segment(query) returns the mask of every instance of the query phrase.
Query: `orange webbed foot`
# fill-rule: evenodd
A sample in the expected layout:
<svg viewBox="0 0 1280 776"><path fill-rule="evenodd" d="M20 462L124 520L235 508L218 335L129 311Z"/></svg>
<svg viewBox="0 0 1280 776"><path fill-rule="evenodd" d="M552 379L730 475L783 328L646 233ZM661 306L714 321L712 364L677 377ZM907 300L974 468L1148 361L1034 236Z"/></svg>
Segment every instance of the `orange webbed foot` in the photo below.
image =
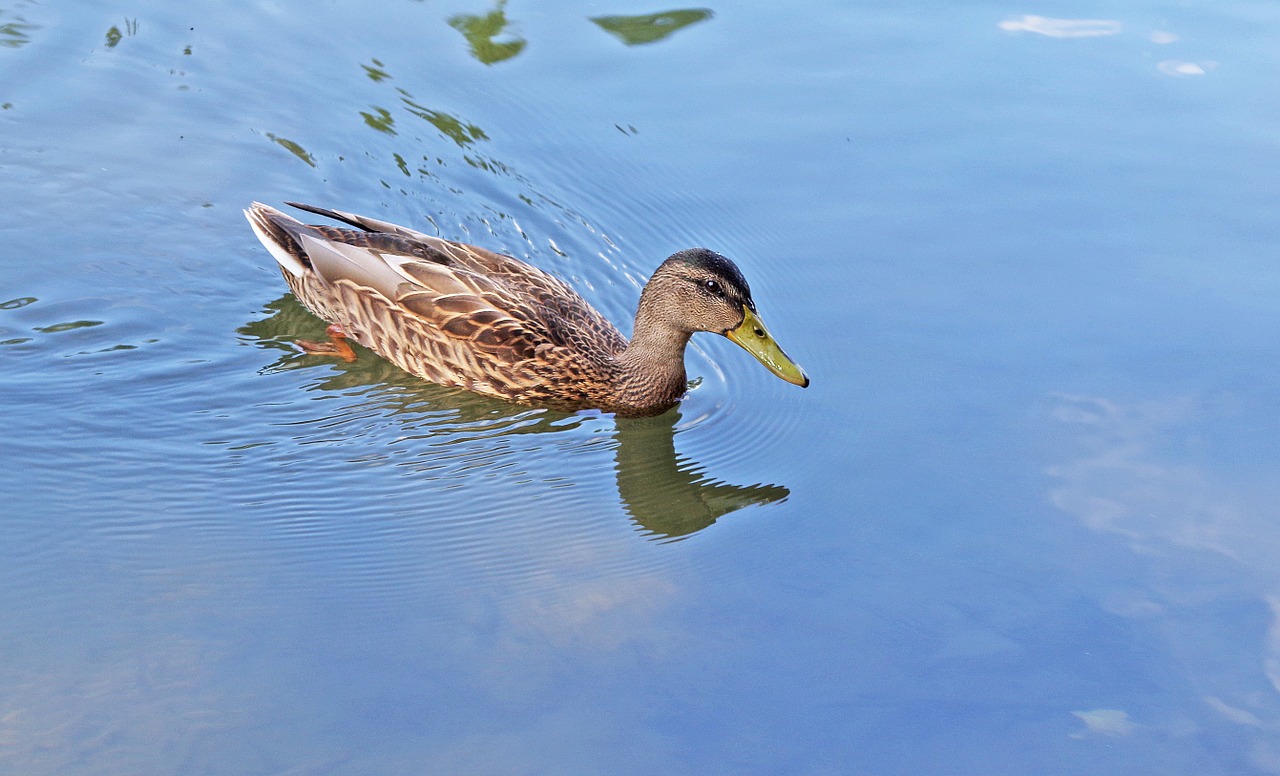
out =
<svg viewBox="0 0 1280 776"><path fill-rule="evenodd" d="M296 340L295 343L305 354L338 357L349 363L354 362L358 356L346 341L346 334L338 324L332 324L327 327L326 332L329 336L329 340L321 342L304 340Z"/></svg>

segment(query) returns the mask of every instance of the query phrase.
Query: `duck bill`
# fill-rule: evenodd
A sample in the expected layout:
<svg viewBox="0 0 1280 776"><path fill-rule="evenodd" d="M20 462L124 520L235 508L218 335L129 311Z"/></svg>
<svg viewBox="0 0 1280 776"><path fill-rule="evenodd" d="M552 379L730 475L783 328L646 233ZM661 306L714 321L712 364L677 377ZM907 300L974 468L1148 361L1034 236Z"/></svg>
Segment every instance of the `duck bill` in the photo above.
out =
<svg viewBox="0 0 1280 776"><path fill-rule="evenodd" d="M726 337L750 353L775 375L790 383L804 387L809 386L809 379L802 369L786 355L774 340L761 320L750 308L743 306L744 319L737 328L725 332Z"/></svg>

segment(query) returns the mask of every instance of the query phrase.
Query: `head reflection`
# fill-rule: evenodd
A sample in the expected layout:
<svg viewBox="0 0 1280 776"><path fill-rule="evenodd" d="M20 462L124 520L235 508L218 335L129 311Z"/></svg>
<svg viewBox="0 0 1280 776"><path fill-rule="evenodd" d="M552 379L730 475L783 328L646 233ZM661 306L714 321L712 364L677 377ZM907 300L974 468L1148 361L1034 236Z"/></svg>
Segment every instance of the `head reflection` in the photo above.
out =
<svg viewBox="0 0 1280 776"><path fill-rule="evenodd" d="M677 455L674 442L676 422L681 418L677 407L656 418L616 419L616 465L617 485L622 504L637 526L654 538L673 540L685 537L711 525L720 517L747 506L779 501L790 495L787 488L774 485L739 486L720 482L707 475L697 463Z"/></svg>

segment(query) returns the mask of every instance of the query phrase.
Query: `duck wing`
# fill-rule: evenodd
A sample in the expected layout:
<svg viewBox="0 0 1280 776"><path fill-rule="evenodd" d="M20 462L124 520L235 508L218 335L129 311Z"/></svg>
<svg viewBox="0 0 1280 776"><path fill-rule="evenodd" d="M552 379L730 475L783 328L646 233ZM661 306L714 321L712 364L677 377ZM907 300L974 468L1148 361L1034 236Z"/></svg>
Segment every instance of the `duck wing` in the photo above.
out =
<svg viewBox="0 0 1280 776"><path fill-rule="evenodd" d="M359 294L380 296L395 311L411 317L430 331L437 331L508 363L531 359L550 348L565 348L598 356L612 356L627 346L619 331L563 281L513 257L359 215L307 205L294 206L346 223L356 229L304 224L272 207L256 203L246 213L256 233L280 264L301 298L324 317L331 304L314 304L308 298L324 295L315 285L327 286L330 295L344 297Z"/></svg>

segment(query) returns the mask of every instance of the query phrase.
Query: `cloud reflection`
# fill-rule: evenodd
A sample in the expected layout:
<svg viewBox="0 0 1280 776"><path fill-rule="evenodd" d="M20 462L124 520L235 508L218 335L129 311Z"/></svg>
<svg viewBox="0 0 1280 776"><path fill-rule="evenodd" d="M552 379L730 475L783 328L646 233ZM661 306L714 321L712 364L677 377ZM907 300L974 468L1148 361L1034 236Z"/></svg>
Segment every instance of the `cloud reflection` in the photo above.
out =
<svg viewBox="0 0 1280 776"><path fill-rule="evenodd" d="M1201 76L1216 67L1216 63L1209 62L1199 63L1172 59L1158 62L1157 69L1163 74L1176 77Z"/></svg>
<svg viewBox="0 0 1280 776"><path fill-rule="evenodd" d="M1071 712L1084 723L1089 733L1115 737L1121 737L1131 735L1137 727L1129 717L1128 713L1122 710L1110 709L1096 709L1084 711L1077 711ZM1080 733L1073 737L1084 737Z"/></svg>
<svg viewBox="0 0 1280 776"><path fill-rule="evenodd" d="M1119 21L1111 20L1081 19L1068 19L1052 18L1034 15L1025 15L1019 18L1005 20L998 24L1000 29L1011 32L1028 32L1056 38L1078 38L1108 36L1122 32L1122 25Z"/></svg>
<svg viewBox="0 0 1280 776"><path fill-rule="evenodd" d="M1060 39L1104 37L1118 35L1125 29L1120 21L1103 19L1075 19L1053 18L1035 15L1025 15L1000 21L997 26L1003 31L1015 33L1030 33ZM1189 61L1178 59L1166 59L1158 62L1155 66L1160 73L1174 77L1203 76L1217 67L1217 63L1210 61ZM1153 30L1145 38L1152 44L1163 46L1178 43L1181 39L1178 34L1165 30Z"/></svg>
<svg viewBox="0 0 1280 776"><path fill-rule="evenodd" d="M1060 510L1078 517L1090 529L1123 535L1148 550L1156 543L1211 552L1240 561L1256 559L1257 524L1231 492L1215 488L1199 465L1161 459L1157 451L1180 426L1192 422L1196 404L1189 397L1125 406L1095 397L1061 396L1054 417L1076 428L1089 452L1073 461L1050 467L1047 472L1062 484L1051 490L1050 499ZM1280 550L1280 532L1268 529L1274 549Z"/></svg>
<svg viewBox="0 0 1280 776"><path fill-rule="evenodd" d="M1271 773L1269 753L1280 754L1280 564L1280 489L1269 471L1262 479L1250 479L1237 469L1214 469L1193 456L1221 419L1220 413L1189 397L1124 404L1098 397L1058 395L1052 416L1068 431L1075 454L1045 470L1054 483L1048 494L1052 504L1093 531L1123 538L1131 550L1132 567L1119 578L1132 580L1099 593L1099 605L1111 614L1145 624L1164 641L1182 681L1199 690L1200 722L1253 736L1254 764ZM1105 714L1076 712L1091 732L1116 735L1130 723L1107 709Z"/></svg>

